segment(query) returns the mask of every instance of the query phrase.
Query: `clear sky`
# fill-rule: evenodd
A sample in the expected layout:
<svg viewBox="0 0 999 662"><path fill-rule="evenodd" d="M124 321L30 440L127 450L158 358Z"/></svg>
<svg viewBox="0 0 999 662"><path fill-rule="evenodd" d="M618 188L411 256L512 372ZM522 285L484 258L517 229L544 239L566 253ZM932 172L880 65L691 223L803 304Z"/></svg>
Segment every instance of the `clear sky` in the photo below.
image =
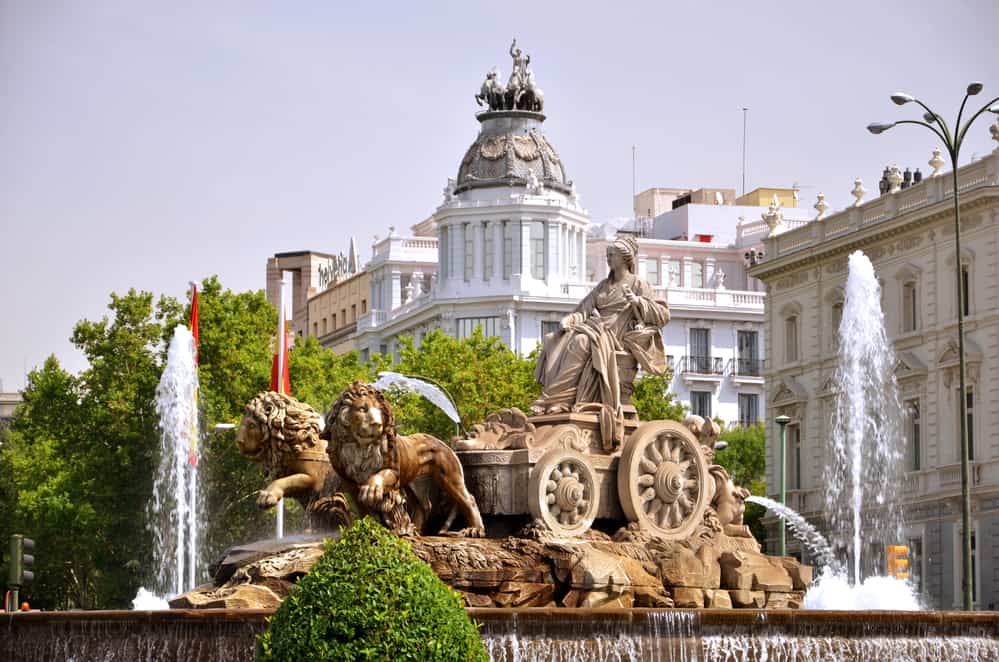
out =
<svg viewBox="0 0 999 662"><path fill-rule="evenodd" d="M546 97L547 130L595 223L631 214L631 145L638 145L638 190L651 186L741 186L742 106L748 106L748 187L801 185L804 205L824 191L834 209L846 206L855 176L873 192L885 164L926 168L935 137L911 126L875 138L863 129L870 122L919 116L914 110L892 106L887 95L901 89L919 96L952 121L968 81L981 80L989 97L999 95L999 4L994 0L935 2L613 2L184 2L0 0L0 377L6 390L22 387L23 373L54 352L74 372L85 364L68 340L75 321L104 315L110 292L133 287L183 297L187 281L218 273L224 285L239 290L264 287L266 258L274 252L303 249L344 252L353 233L363 257L370 255L370 239L393 225L401 230L427 217L441 200L441 191L477 131L473 96L492 65L509 75L511 37L524 48ZM992 150L985 117L967 139L963 161Z"/></svg>

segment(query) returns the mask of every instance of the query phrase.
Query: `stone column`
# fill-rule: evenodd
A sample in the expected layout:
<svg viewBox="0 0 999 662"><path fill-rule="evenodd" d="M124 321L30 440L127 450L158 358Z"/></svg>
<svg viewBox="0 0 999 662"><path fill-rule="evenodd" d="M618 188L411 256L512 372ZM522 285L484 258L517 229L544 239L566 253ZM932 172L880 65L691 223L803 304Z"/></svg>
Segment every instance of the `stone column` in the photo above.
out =
<svg viewBox="0 0 999 662"><path fill-rule="evenodd" d="M401 279L401 271L398 269L392 269L391 274L391 305L390 309L396 309L402 304Z"/></svg>
<svg viewBox="0 0 999 662"><path fill-rule="evenodd" d="M706 257L704 261L704 271L703 275L704 281L704 287L714 287L713 279L716 265L716 259L713 257Z"/></svg>
<svg viewBox="0 0 999 662"><path fill-rule="evenodd" d="M530 241L531 221L522 219L520 222L520 231L519 235L520 257L519 264L515 263L515 271L521 275L521 279L531 278L532 259Z"/></svg>
<svg viewBox="0 0 999 662"><path fill-rule="evenodd" d="M476 267L473 273L481 276L482 280L486 280L485 267L486 261L485 257L486 247L486 243L485 239L487 230L487 223L483 221L478 221L475 226L475 238L476 248L475 252L476 258Z"/></svg>
<svg viewBox="0 0 999 662"><path fill-rule="evenodd" d="M498 281L503 279L504 259L504 246L503 225L502 221L494 221L490 223L490 230L493 234L493 271L489 280Z"/></svg>
<svg viewBox="0 0 999 662"><path fill-rule="evenodd" d="M682 259L682 281L686 287L691 287L692 267L693 259L689 256L684 256ZM703 278L703 271L702 276Z"/></svg>
<svg viewBox="0 0 999 662"><path fill-rule="evenodd" d="M465 242L465 224L458 224L453 226L454 244L455 244L453 254L454 256L453 265L455 273L452 278L457 281L464 281L464 264Z"/></svg>
<svg viewBox="0 0 999 662"><path fill-rule="evenodd" d="M578 258L577 263L577 278L579 282L585 282L586 278L585 251L585 235L582 229L577 231L577 254Z"/></svg>
<svg viewBox="0 0 999 662"><path fill-rule="evenodd" d="M558 281L558 276L560 269L560 253L559 249L561 238L561 225L558 221L550 220L545 223L545 235L546 263L545 277L549 285L555 285Z"/></svg>

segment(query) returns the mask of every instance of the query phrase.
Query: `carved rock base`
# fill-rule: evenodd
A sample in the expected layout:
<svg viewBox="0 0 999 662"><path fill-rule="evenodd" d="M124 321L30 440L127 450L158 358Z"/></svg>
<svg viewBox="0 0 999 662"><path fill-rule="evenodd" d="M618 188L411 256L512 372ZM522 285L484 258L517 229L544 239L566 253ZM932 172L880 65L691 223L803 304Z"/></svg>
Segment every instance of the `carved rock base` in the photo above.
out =
<svg viewBox="0 0 999 662"><path fill-rule="evenodd" d="M800 608L812 571L791 558L767 557L746 544L721 537L694 549L690 542L653 539L641 542L617 542L595 534L588 539L517 538L479 539L444 537L418 537L409 539L416 555L427 563L444 582L461 592L468 607L621 607ZM177 597L170 604L176 608L248 608L277 606L323 553L321 540L289 542L274 541L234 548L215 566L215 582Z"/></svg>

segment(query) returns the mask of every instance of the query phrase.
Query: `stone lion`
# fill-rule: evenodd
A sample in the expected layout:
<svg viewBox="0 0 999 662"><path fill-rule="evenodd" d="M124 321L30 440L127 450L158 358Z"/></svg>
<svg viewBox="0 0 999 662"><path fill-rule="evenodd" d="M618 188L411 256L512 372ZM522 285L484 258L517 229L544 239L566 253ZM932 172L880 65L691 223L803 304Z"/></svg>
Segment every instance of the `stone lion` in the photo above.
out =
<svg viewBox="0 0 999 662"><path fill-rule="evenodd" d="M307 512L315 501L329 491L328 481L333 477L326 451L326 442L320 438L322 417L310 406L288 395L272 391L258 393L246 406L236 437L236 444L242 454L258 465L271 482L258 493L257 506L263 509L272 507L284 496L295 498Z"/></svg>
<svg viewBox="0 0 999 662"><path fill-rule="evenodd" d="M462 467L453 450L442 441L428 434L398 435L390 405L380 390L356 381L345 389L326 415L326 425L322 437L328 441L327 453L333 468L343 481L342 489L348 490L361 506L378 515L389 528L402 535L416 534L423 523L422 504L413 489L413 482L426 475L450 498L454 507L464 516L467 527L457 535L481 538L485 534L483 522L474 498L465 487ZM418 513L416 527L407 508L407 496L411 508ZM443 528L449 527L454 515L453 509Z"/></svg>

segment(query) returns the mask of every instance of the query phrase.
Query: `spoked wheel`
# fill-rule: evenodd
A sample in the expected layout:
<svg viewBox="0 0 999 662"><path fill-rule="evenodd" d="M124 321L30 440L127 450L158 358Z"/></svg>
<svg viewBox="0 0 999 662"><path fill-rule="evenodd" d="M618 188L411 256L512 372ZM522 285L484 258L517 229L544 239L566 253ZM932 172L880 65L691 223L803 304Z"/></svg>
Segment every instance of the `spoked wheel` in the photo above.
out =
<svg viewBox="0 0 999 662"><path fill-rule="evenodd" d="M596 515L599 504L599 495L593 470L585 456L577 452L564 449L552 449L541 457L531 472L528 503L533 517L542 520L555 535L567 537L579 536L589 529Z"/></svg>
<svg viewBox="0 0 999 662"><path fill-rule="evenodd" d="M626 442L618 467L618 492L622 508L629 520L665 539L682 539L688 537L702 520L710 498L708 466L697 439L682 424L672 421L653 421L641 425Z"/></svg>

